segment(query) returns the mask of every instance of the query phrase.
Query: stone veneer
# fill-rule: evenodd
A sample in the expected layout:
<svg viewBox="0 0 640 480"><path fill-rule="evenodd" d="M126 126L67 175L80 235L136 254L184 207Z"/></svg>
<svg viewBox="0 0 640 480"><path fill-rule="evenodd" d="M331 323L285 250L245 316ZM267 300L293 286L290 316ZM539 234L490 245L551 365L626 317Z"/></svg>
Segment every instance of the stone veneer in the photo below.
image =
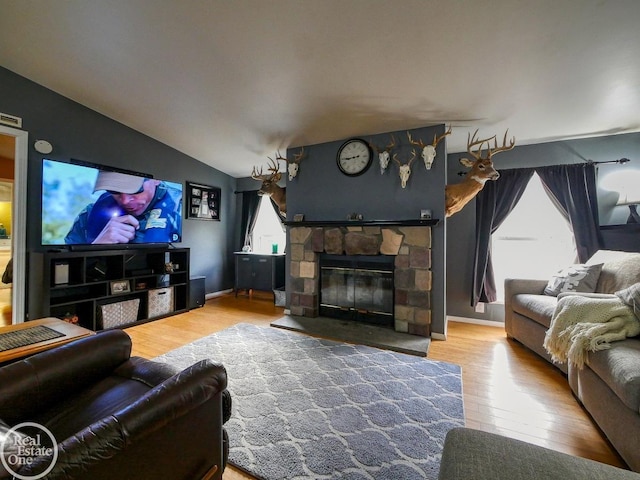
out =
<svg viewBox="0 0 640 480"><path fill-rule="evenodd" d="M320 226L316 227L300 226L290 226L290 263L289 306L291 314L300 316L315 317L319 316L319 298L320 290L319 257L321 253L337 255L375 255L380 254L395 255L394 282L394 325L395 331L429 337L431 332L431 296L432 282L431 259L431 226Z"/></svg>

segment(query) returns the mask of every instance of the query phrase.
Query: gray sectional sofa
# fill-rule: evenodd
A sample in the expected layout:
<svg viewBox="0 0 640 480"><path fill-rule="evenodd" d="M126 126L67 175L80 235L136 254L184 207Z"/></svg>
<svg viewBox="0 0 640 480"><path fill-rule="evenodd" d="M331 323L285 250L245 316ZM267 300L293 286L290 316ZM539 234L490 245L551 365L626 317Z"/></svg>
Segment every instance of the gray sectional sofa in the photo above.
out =
<svg viewBox="0 0 640 480"><path fill-rule="evenodd" d="M456 428L449 431L445 440L438 480L573 480L640 480L639 474L587 459L577 457L495 434L466 428Z"/></svg>
<svg viewBox="0 0 640 480"><path fill-rule="evenodd" d="M610 349L589 353L585 367L580 369L570 364L553 364L568 375L568 380L572 391L631 469L640 472L640 384L640 339L636 337L611 343ZM551 358L542 345L557 302L557 298L543 293L548 280L520 279L506 279L505 284L505 328L508 337L516 340L551 362ZM594 295L611 294L640 282L640 253L617 252L600 250L586 264L603 264Z"/></svg>

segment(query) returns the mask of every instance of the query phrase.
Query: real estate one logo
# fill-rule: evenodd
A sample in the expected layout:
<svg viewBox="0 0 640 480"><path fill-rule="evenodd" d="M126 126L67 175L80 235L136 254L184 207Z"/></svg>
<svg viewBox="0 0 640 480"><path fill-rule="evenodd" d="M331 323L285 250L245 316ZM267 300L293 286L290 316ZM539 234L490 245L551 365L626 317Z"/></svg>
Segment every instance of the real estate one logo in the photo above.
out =
<svg viewBox="0 0 640 480"><path fill-rule="evenodd" d="M57 442L51 431L39 423L31 422L23 422L7 430L0 428L0 459L6 471L19 480L36 480L44 477L53 469L58 457L58 449ZM35 472L27 475L16 473L26 466L34 465L38 463L38 467Z"/></svg>

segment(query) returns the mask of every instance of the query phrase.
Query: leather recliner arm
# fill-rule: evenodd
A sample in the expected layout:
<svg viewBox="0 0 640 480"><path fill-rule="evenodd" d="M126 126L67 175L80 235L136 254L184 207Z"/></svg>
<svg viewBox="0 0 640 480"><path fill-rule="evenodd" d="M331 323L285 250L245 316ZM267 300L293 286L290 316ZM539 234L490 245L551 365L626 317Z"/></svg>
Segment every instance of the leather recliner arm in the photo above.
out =
<svg viewBox="0 0 640 480"><path fill-rule="evenodd" d="M149 432L162 427L171 421L183 415L195 406L203 403L227 388L227 374L224 367L209 360L202 360L178 373L166 381L155 387L131 405L114 414L117 420L123 425L123 429L131 439L139 438ZM152 403L154 408L149 408Z"/></svg>

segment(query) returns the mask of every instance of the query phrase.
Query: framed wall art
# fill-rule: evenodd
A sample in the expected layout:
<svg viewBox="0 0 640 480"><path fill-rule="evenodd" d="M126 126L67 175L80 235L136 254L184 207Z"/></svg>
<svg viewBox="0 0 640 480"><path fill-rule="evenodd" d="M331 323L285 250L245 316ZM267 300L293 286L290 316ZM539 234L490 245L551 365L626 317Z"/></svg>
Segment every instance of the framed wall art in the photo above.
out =
<svg viewBox="0 0 640 480"><path fill-rule="evenodd" d="M196 183L186 182L186 195L187 203L185 212L187 219L220 220L221 189L219 188Z"/></svg>

